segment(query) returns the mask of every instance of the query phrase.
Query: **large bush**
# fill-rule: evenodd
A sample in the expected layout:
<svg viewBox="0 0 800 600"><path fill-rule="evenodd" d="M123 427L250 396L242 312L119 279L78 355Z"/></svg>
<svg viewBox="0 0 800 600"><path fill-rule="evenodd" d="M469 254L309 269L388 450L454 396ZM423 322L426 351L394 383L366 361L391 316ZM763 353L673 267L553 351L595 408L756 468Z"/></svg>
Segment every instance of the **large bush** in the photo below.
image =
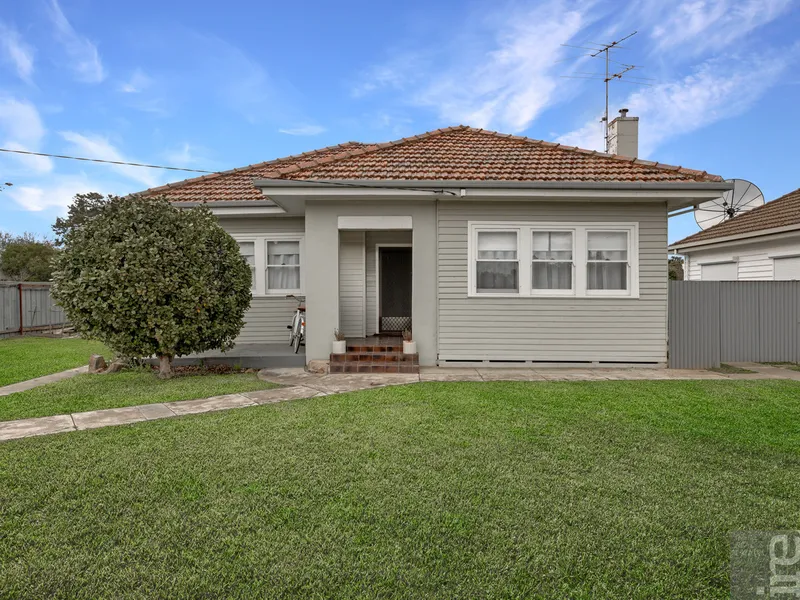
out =
<svg viewBox="0 0 800 600"><path fill-rule="evenodd" d="M250 303L251 273L235 242L217 223L205 206L181 211L164 200L135 197L110 198L97 207L90 219L82 220L79 226L65 228L60 238L63 250L55 260L53 294L79 332L103 342L119 354L128 357L158 356L161 361L161 376L168 377L173 357L215 349L229 350L244 324L243 317Z"/></svg>

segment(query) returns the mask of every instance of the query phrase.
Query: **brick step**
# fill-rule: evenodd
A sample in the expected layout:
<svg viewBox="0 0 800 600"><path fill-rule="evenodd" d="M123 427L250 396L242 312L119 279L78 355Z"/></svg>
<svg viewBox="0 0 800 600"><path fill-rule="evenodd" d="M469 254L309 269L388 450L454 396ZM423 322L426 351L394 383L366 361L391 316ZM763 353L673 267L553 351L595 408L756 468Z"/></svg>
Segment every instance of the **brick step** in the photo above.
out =
<svg viewBox="0 0 800 600"><path fill-rule="evenodd" d="M392 373L415 374L419 373L419 366L417 363L405 362L380 362L376 363L370 362L335 362L331 361L329 369L329 373Z"/></svg>
<svg viewBox="0 0 800 600"><path fill-rule="evenodd" d="M371 345L349 344L346 345L346 352L370 353L377 352L403 352L403 347L402 343L397 344L393 343L390 343L378 345Z"/></svg>
<svg viewBox="0 0 800 600"><path fill-rule="evenodd" d="M331 362L400 362L404 363L407 362L418 363L418 354L405 354L401 352L347 352L343 354L331 354L330 357Z"/></svg>

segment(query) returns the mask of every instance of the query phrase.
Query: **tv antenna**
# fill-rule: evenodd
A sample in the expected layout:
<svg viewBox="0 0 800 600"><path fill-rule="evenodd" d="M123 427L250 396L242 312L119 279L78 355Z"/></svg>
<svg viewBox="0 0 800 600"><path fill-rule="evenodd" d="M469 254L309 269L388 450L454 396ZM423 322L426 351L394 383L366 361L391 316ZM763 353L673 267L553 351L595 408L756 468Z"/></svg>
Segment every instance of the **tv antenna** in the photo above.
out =
<svg viewBox="0 0 800 600"><path fill-rule="evenodd" d="M655 81L651 78L637 77L622 77L630 72L643 66L624 63L612 59L610 55L612 50L625 48L619 45L639 32L635 31L630 34L617 40L607 43L586 42L594 47L565 44L561 44L561 46L591 51L584 55L593 58L604 55L605 73L576 72L576 75L566 76L560 76L566 78L575 78L601 80L605 83L605 108L602 120L604 127L604 148L608 153L609 145L608 135L609 115L609 84L613 81L617 80L639 85L650 86L649 81ZM616 72L612 72L610 62L623 67Z"/></svg>

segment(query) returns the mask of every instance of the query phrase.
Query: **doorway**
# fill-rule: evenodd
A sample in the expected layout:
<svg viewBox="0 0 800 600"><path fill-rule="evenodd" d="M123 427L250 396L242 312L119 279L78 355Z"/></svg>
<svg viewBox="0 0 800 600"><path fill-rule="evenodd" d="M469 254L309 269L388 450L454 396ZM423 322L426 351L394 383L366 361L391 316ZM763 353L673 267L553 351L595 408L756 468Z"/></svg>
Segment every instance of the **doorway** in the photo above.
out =
<svg viewBox="0 0 800 600"><path fill-rule="evenodd" d="M378 333L398 333L411 328L412 302L412 248L408 246L378 246L377 262L378 266L377 281Z"/></svg>

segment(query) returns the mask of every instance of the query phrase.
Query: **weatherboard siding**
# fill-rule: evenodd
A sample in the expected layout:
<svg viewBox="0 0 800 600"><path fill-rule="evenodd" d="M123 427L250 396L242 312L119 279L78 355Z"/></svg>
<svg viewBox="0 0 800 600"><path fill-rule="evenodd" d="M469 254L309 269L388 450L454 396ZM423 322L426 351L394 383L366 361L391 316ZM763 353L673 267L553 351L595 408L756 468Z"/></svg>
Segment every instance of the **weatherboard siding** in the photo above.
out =
<svg viewBox="0 0 800 600"><path fill-rule="evenodd" d="M737 276L739 281L761 281L774 279L774 256L785 254L800 254L800 238L795 239L779 240L768 242L751 242L732 245L722 248L690 251L686 255L688 264L686 279L696 281L702 280L702 263L728 261L737 262Z"/></svg>
<svg viewBox="0 0 800 600"><path fill-rule="evenodd" d="M363 337L365 333L365 315L364 311L365 295L365 235L363 231L340 231L339 242L339 326L342 332L348 337Z"/></svg>
<svg viewBox="0 0 800 600"><path fill-rule="evenodd" d="M667 211L664 203L570 203L556 200L552 202L516 202L510 203L440 202L438 213L438 345L440 361L482 360L503 361L571 361L666 362L667 280ZM639 283L640 295L639 299L585 298L490 298L468 297L468 225L469 221L495 221L529 223L568 222L583 223L594 222L639 223Z"/></svg>
<svg viewBox="0 0 800 600"><path fill-rule="evenodd" d="M288 345L288 331L287 326L297 305L297 301L280 296L275 297L253 296L250 307L245 316L245 324L235 343L284 343ZM226 231L234 235L267 235L271 233L305 233L304 218L268 217L250 217L242 218L220 217L219 222Z"/></svg>

